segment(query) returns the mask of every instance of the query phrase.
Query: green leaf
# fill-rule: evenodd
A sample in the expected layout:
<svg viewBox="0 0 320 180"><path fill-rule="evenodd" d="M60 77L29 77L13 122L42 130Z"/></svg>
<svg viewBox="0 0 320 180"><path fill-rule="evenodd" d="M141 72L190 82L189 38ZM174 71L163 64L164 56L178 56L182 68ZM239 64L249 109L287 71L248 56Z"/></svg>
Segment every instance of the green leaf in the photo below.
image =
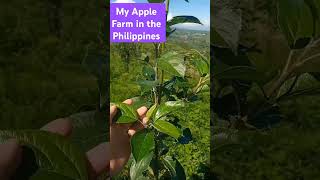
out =
<svg viewBox="0 0 320 180"><path fill-rule="evenodd" d="M166 157L162 159L163 163L166 168L170 173L171 177L172 180L182 180L186 179L186 177L184 169L180 163L176 158L170 157L166 156L168 157Z"/></svg>
<svg viewBox="0 0 320 180"><path fill-rule="evenodd" d="M159 81L157 81L141 80L136 82L138 83L137 84L140 86L141 92L146 92L150 91L155 87L157 86L158 82Z"/></svg>
<svg viewBox="0 0 320 180"><path fill-rule="evenodd" d="M298 47L297 43L299 39L304 38L311 38L314 33L314 28L315 24L313 24L313 19L311 11L307 4L302 0L279 0L277 5L278 15L278 19L279 25L282 31L286 37L289 45L292 49L297 49ZM299 47L302 48L304 47Z"/></svg>
<svg viewBox="0 0 320 180"><path fill-rule="evenodd" d="M201 77L204 77L210 73L210 67L208 58L207 58L202 54L198 51L196 50L194 50L200 59L196 59L192 60L193 65L196 67Z"/></svg>
<svg viewBox="0 0 320 180"><path fill-rule="evenodd" d="M158 131L166 134L176 139L178 139L182 136L182 132L177 127L170 123L166 121L162 120L158 120L156 121L155 121L153 125Z"/></svg>
<svg viewBox="0 0 320 180"><path fill-rule="evenodd" d="M199 59L192 60L193 64L197 69L201 77L203 77L207 75L209 73L210 69L209 64L205 59L201 58Z"/></svg>
<svg viewBox="0 0 320 180"><path fill-rule="evenodd" d="M134 102L133 103L131 106L135 109L137 109L143 106L149 107L153 104L152 103L148 101L148 98L142 97L138 96L140 97L134 97L130 99Z"/></svg>
<svg viewBox="0 0 320 180"><path fill-rule="evenodd" d="M137 163L134 159L130 169L130 179L133 180L139 180L144 177L141 175L147 170L149 166L153 156L153 151L145 156L138 162Z"/></svg>
<svg viewBox="0 0 320 180"><path fill-rule="evenodd" d="M153 132L146 130L142 130L134 135L131 140L131 143L132 153L135 160L137 162L141 161L142 159L153 151L155 147L154 134Z"/></svg>
<svg viewBox="0 0 320 180"><path fill-rule="evenodd" d="M155 79L155 72L153 68L148 66L144 66L142 70L143 76L149 80L154 81Z"/></svg>
<svg viewBox="0 0 320 180"><path fill-rule="evenodd" d="M185 103L182 101L168 101L164 103L159 106L155 115L154 120L155 121L173 112L179 108L180 108L184 107Z"/></svg>
<svg viewBox="0 0 320 180"><path fill-rule="evenodd" d="M217 66L213 69L217 69L213 72L215 72L212 77L219 80L241 80L253 82L258 82L263 79L261 74L259 74L255 68L250 66L228 66L224 68L218 68L218 66Z"/></svg>
<svg viewBox="0 0 320 180"><path fill-rule="evenodd" d="M231 0L216 0L215 3L210 3L213 7L213 16L211 28L211 32L216 32L229 46L233 51L236 55L237 52L239 40L239 35L241 28L241 10L237 7L230 7L230 4L237 4L229 1ZM216 36L210 36L213 38ZM215 43L213 40L211 42Z"/></svg>
<svg viewBox="0 0 320 180"><path fill-rule="evenodd" d="M213 55L215 59L216 60L220 61L225 64L227 65L234 66L247 66L251 65L251 63L248 57L247 53L251 51L260 51L253 48L251 50L251 48L240 45L239 46L238 51L239 53L235 55L230 48L221 47L215 46L211 46L211 50L213 51ZM212 62L215 63L216 63L216 61Z"/></svg>
<svg viewBox="0 0 320 180"><path fill-rule="evenodd" d="M174 17L170 20L167 22L168 27L169 26L171 26L179 24L188 23L194 23L199 24L203 25L202 24L199 19L193 16L176 16Z"/></svg>
<svg viewBox="0 0 320 180"><path fill-rule="evenodd" d="M0 138L14 138L18 140L21 144L29 147L36 150L36 157L46 158L45 161L49 163L50 169L51 172L73 179L88 180L87 163L85 153L79 150L79 148L73 145L64 137L59 135L44 131L36 130L20 130L18 131L0 131ZM42 168L42 164L39 164L39 167ZM47 166L43 168L49 168Z"/></svg>
<svg viewBox="0 0 320 180"><path fill-rule="evenodd" d="M289 94L278 99L278 101L289 100L293 100L295 98L310 96L315 96L320 94L320 86L315 86L317 87L314 87L303 89L296 90L293 92Z"/></svg>
<svg viewBox="0 0 320 180"><path fill-rule="evenodd" d="M306 2L311 10L311 11L313 18L315 24L314 25L315 30L314 35L315 38L319 38L320 36L320 1L318 0L306 0Z"/></svg>
<svg viewBox="0 0 320 180"><path fill-rule="evenodd" d="M149 3L162 3L166 0L148 0Z"/></svg>
<svg viewBox="0 0 320 180"><path fill-rule="evenodd" d="M43 170L39 170L29 179L32 180L45 180L43 179L48 180L76 180L62 175L48 170L45 170L41 169Z"/></svg>
<svg viewBox="0 0 320 180"><path fill-rule="evenodd" d="M154 119L154 116L157 111L157 106L158 108L157 104L154 104L148 111L146 115L147 119L148 117L150 121L151 120Z"/></svg>
<svg viewBox="0 0 320 180"><path fill-rule="evenodd" d="M290 49L287 44L287 42L283 36L277 35L272 35L270 38L264 39L261 38L258 42L261 46L261 52L255 51L257 52L251 52L247 53L249 59L252 64L257 70L259 73L263 74L264 77L266 82L268 82L272 80L277 74L281 69L283 69L286 63L289 53Z"/></svg>
<svg viewBox="0 0 320 180"><path fill-rule="evenodd" d="M151 55L144 53L143 52L141 56L141 60L142 60L147 63L149 63L150 59L149 55L150 56Z"/></svg>
<svg viewBox="0 0 320 180"><path fill-rule="evenodd" d="M139 118L139 117L136 110L131 106L123 103L115 103L115 104L119 110L116 115L115 120L118 123L131 123L136 122Z"/></svg>
<svg viewBox="0 0 320 180"><path fill-rule="evenodd" d="M183 56L181 54L171 51L173 52L168 52L160 57L158 60L158 67L162 70L170 74L175 76L184 77L186 69L186 68Z"/></svg>
<svg viewBox="0 0 320 180"><path fill-rule="evenodd" d="M73 128L71 136L72 141L80 147L85 151L87 151L103 142L107 141L109 138L109 130L107 112L105 111L100 112L98 111L85 111L87 112L82 112L74 114L68 117L72 120L72 122Z"/></svg>

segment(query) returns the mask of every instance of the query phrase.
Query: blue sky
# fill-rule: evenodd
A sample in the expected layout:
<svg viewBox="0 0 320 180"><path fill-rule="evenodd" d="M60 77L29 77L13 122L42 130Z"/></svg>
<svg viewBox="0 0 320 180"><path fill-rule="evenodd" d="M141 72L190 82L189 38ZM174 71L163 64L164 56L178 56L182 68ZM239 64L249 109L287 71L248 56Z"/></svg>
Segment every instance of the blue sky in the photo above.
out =
<svg viewBox="0 0 320 180"><path fill-rule="evenodd" d="M170 3L170 9L168 19L172 18L173 16L184 15L191 15L197 17L204 25L193 24L187 23L189 24L178 25L177 28L191 29L194 30L209 30L210 28L210 0L189 0L189 4L183 0L171 0ZM133 2L138 3L145 3L148 1L146 0L112 0L112 2L127 3Z"/></svg>

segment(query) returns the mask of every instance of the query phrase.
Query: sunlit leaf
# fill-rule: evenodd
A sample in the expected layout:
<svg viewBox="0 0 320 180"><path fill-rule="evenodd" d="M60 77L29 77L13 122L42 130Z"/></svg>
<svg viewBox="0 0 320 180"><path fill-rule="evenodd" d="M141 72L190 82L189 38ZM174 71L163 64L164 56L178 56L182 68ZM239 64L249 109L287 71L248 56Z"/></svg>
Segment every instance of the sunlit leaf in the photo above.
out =
<svg viewBox="0 0 320 180"><path fill-rule="evenodd" d="M136 122L139 118L139 117L136 110L131 106L123 103L115 103L118 109L117 114L115 117L115 121L118 123L131 123Z"/></svg>
<svg viewBox="0 0 320 180"><path fill-rule="evenodd" d="M202 24L199 19L193 16L176 16L174 17L170 20L167 22L168 27L169 26L171 26L179 24L187 23L191 23Z"/></svg>
<svg viewBox="0 0 320 180"><path fill-rule="evenodd" d="M197 59L192 60L193 64L197 69L201 77L202 77L206 76L209 72L210 70L209 63L205 60L201 58Z"/></svg>
<svg viewBox="0 0 320 180"><path fill-rule="evenodd" d="M136 82L138 83L137 84L140 86L141 92L146 92L151 90L155 87L156 87L158 83L157 81L141 80Z"/></svg>
<svg viewBox="0 0 320 180"><path fill-rule="evenodd" d="M175 158L167 156L168 157L163 158L163 163L166 168L167 168L170 173L171 177L172 180L184 180L186 179L186 175L184 169L178 160Z"/></svg>
<svg viewBox="0 0 320 180"><path fill-rule="evenodd" d="M156 114L158 106L157 104L154 104L148 111L146 115L147 118L149 118L149 120L154 118L155 113Z"/></svg>
<svg viewBox="0 0 320 180"><path fill-rule="evenodd" d="M144 66L142 70L143 76L149 80L154 81L155 79L155 72L153 68L149 66Z"/></svg>
<svg viewBox="0 0 320 180"><path fill-rule="evenodd" d="M168 101L164 103L159 106L155 115L154 119L155 121L175 111L176 110L185 106L185 103L182 101Z"/></svg>
<svg viewBox="0 0 320 180"><path fill-rule="evenodd" d="M185 63L184 61L184 57L180 54L176 52L167 52L167 53L161 56L158 60L158 68L172 75L177 76L184 77L186 69Z"/></svg>
<svg viewBox="0 0 320 180"><path fill-rule="evenodd" d="M130 179L133 180L139 180L143 178L143 172L145 172L148 168L152 159L153 155L153 151L145 156L138 162L137 163L134 159L130 169Z"/></svg>
<svg viewBox="0 0 320 180"><path fill-rule="evenodd" d="M141 161L142 159L153 151L155 147L154 134L152 131L144 130L142 130L134 135L131 140L132 153L135 160L137 162Z"/></svg>
<svg viewBox="0 0 320 180"><path fill-rule="evenodd" d="M164 120L158 120L156 121L155 121L153 125L158 131L168 135L176 139L178 139L182 134L181 130L177 128L177 127L170 123Z"/></svg>
<svg viewBox="0 0 320 180"><path fill-rule="evenodd" d="M152 103L148 101L148 98L142 97L134 97L130 99L134 102L133 103L131 106L135 109L137 109L143 106L144 106L148 107L152 105Z"/></svg>

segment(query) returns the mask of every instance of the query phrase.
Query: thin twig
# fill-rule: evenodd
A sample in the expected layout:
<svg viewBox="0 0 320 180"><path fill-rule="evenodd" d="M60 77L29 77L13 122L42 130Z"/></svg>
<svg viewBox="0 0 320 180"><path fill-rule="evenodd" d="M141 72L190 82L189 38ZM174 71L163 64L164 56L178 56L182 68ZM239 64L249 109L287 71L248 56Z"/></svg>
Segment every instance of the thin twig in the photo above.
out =
<svg viewBox="0 0 320 180"><path fill-rule="evenodd" d="M307 58L303 60L295 66L299 67L303 65L309 61L310 61L318 57L320 57L320 53L316 54Z"/></svg>
<svg viewBox="0 0 320 180"><path fill-rule="evenodd" d="M306 46L304 51L298 59L302 59L312 47L315 47L319 42L320 44L320 38L316 40L314 41L315 40L311 40L311 42Z"/></svg>
<svg viewBox="0 0 320 180"><path fill-rule="evenodd" d="M290 68L291 68L292 62L293 58L294 50L291 50L288 57L286 64L279 78L270 89L267 94L267 97L270 98L282 85L291 74L292 72Z"/></svg>

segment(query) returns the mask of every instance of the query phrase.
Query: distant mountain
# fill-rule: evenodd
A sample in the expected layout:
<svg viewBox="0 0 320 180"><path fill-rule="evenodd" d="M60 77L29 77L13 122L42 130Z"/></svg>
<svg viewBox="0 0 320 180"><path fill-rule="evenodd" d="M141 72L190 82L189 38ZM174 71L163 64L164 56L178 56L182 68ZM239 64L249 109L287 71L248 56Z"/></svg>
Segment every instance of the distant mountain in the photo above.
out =
<svg viewBox="0 0 320 180"><path fill-rule="evenodd" d="M193 26L195 27L191 26L190 27L188 26L175 26L176 29L179 30L177 29L181 30L185 30L198 31L208 31L206 32L210 31L210 28L205 26Z"/></svg>
<svg viewBox="0 0 320 180"><path fill-rule="evenodd" d="M208 30L198 30L194 29L182 28L176 28L176 32L180 31L181 32L197 32L210 33L210 31Z"/></svg>
<svg viewBox="0 0 320 180"><path fill-rule="evenodd" d="M180 28L176 28L176 32L173 34L178 33L203 33L207 35L208 34L210 34L210 31L204 30L198 30L188 29Z"/></svg>

